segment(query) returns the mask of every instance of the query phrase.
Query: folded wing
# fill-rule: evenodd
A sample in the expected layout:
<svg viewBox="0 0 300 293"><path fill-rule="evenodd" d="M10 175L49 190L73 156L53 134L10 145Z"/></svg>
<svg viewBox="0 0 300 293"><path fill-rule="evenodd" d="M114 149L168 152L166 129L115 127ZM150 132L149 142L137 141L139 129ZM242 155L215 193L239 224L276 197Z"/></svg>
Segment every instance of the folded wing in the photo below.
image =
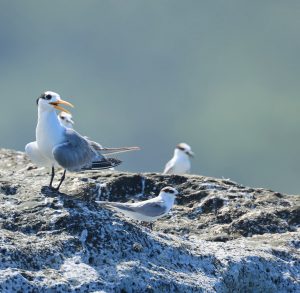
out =
<svg viewBox="0 0 300 293"><path fill-rule="evenodd" d="M65 131L65 141L57 146L53 149L53 155L58 164L65 169L69 171L78 171L85 170L102 169L114 167L121 163L121 161L114 159L107 160L102 154L94 149L91 144L89 140L82 136L73 129L67 128Z"/></svg>
<svg viewBox="0 0 300 293"><path fill-rule="evenodd" d="M157 217L162 215L166 213L167 209L164 203L165 202L150 202L152 201L146 202L136 203L132 204L128 203L123 203L109 202L99 201L96 203L98 203L109 208L115 208L121 211L128 211L141 214L145 216L152 217Z"/></svg>

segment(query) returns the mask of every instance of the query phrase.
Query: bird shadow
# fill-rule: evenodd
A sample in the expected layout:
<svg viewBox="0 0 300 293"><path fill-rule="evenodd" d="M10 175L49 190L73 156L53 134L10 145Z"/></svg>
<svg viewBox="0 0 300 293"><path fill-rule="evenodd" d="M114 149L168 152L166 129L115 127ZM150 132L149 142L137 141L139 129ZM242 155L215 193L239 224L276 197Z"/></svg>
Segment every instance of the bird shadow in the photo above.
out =
<svg viewBox="0 0 300 293"><path fill-rule="evenodd" d="M41 190L41 194L48 197L53 197L62 196L69 197L69 195L65 193L59 192L61 191L54 189L56 188L52 188L48 186L42 186Z"/></svg>

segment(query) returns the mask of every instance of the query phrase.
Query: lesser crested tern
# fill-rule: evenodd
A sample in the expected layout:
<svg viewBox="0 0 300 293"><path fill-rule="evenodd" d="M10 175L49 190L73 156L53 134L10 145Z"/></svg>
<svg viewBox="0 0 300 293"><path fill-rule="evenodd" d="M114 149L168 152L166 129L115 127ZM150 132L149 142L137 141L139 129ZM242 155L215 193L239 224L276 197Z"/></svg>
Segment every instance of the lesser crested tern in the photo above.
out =
<svg viewBox="0 0 300 293"><path fill-rule="evenodd" d="M70 112L62 107L62 105L73 107L72 104L61 99L60 95L51 91L47 91L37 98L38 112L38 121L36 129L36 141L27 144L25 148L26 153L33 162L44 167L50 167L52 170L49 187L53 189L52 185L55 174L55 167L62 167L64 171L58 186L56 189L58 191L65 178L66 171L75 172L89 170L96 170L112 168L123 162L114 158L105 158L101 152L106 150L98 144L81 135L73 129L65 127L58 118L55 110L59 110L69 114ZM117 153L119 148L112 148L112 150L106 147L108 153ZM138 147L126 148L126 151L131 150L138 150Z"/></svg>

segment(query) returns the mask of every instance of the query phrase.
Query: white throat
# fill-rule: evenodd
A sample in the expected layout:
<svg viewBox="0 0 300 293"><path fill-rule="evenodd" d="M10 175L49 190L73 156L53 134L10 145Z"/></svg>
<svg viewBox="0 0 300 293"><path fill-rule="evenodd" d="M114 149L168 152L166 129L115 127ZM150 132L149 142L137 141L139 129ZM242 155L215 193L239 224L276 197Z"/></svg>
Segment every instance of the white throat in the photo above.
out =
<svg viewBox="0 0 300 293"><path fill-rule="evenodd" d="M160 196L163 200L168 208L172 208L173 204L174 206L175 197L171 195L164 193L162 196L160 193Z"/></svg>
<svg viewBox="0 0 300 293"><path fill-rule="evenodd" d="M174 158L177 159L182 159L189 160L189 156L185 153L182 151L178 149L175 149L174 154Z"/></svg>

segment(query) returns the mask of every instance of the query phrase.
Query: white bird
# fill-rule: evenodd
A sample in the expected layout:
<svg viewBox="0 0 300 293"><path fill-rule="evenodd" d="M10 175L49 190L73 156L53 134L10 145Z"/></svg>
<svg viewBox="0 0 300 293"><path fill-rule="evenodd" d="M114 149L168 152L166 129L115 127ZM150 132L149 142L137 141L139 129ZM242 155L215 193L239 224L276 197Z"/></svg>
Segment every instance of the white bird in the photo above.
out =
<svg viewBox="0 0 300 293"><path fill-rule="evenodd" d="M160 191L159 195L154 198L140 202L132 203L106 202L108 201L95 201L102 206L106 207L115 211L120 212L129 218L140 221L145 222L152 222L166 215L172 208L174 204L175 199L178 192L175 188L169 186L164 188Z"/></svg>
<svg viewBox="0 0 300 293"><path fill-rule="evenodd" d="M189 145L185 143L180 143L175 147L173 158L167 163L163 172L163 174L185 174L190 172L191 166L190 157L193 157L194 155Z"/></svg>
<svg viewBox="0 0 300 293"><path fill-rule="evenodd" d="M60 120L61 124L68 128L72 128L73 130L74 121L72 119L72 114L61 111L58 115L58 119Z"/></svg>
<svg viewBox="0 0 300 293"><path fill-rule="evenodd" d="M103 148L95 142L91 142L88 138L82 136L74 130L66 127L59 122L55 109L68 113L70 112L59 105L65 105L73 107L71 103L62 100L58 94L50 91L46 91L37 99L38 111L38 121L36 129L36 141L27 144L25 148L26 153L33 162L39 165L52 168L52 172L49 187L53 189L52 185L55 174L55 167L60 167L64 169L64 173L56 190L59 190L62 183L65 178L66 170L73 172L89 170L97 170L109 168L119 165L122 161L112 158L106 159L100 152ZM130 148L126 148L126 150L138 150L137 146ZM118 150L117 147L111 150Z"/></svg>

